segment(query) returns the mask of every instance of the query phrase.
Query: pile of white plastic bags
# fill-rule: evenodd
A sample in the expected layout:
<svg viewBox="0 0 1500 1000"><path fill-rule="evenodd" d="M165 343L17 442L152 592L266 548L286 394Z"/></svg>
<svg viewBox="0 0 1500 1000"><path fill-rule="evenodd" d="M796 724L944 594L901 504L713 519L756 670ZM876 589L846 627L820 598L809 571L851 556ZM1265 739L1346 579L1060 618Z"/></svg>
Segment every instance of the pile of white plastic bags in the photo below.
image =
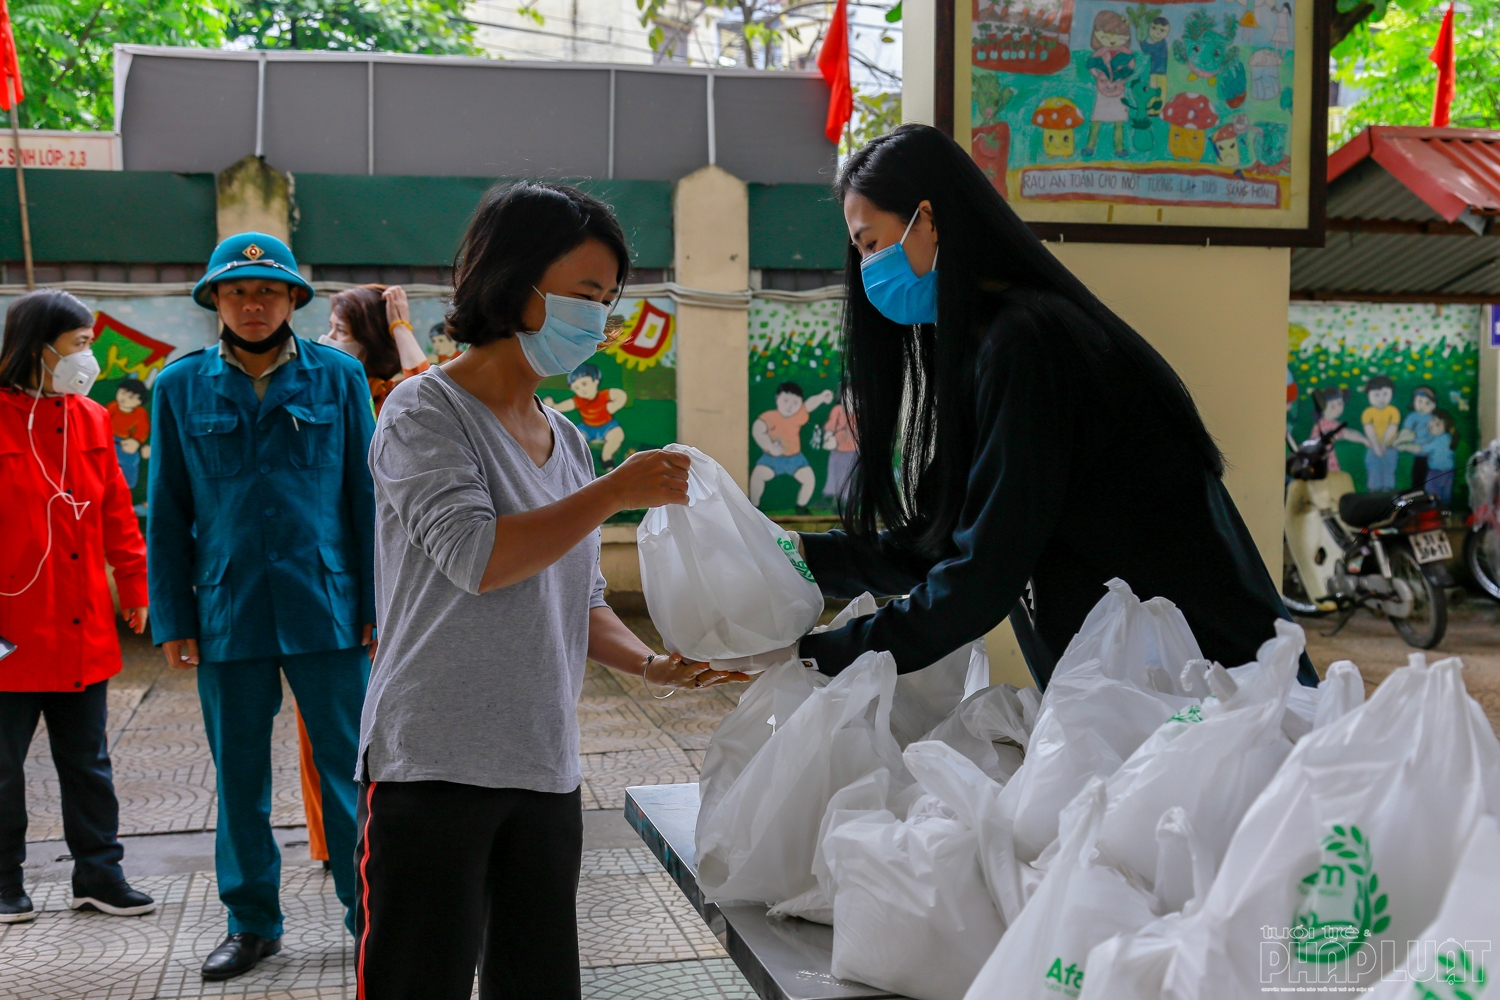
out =
<svg viewBox="0 0 1500 1000"><path fill-rule="evenodd" d="M834 974L921 1000L1156 1000L1220 1000L1309 987L1323 994L1481 998L1488 955L1476 944L1500 934L1500 746L1482 710L1465 691L1458 659L1427 665L1420 655L1385 681L1368 701L1356 666L1340 661L1317 690L1296 684L1303 632L1284 621L1250 664L1228 668L1205 662L1181 613L1165 599L1141 601L1116 579L1061 658L1044 696L1007 686L983 687L983 649L965 647L923 671L898 676L890 654L868 653L831 681L792 658L760 675L716 733L704 762L697 832L699 886L709 900L763 900L776 915L832 922ZM865 597L834 623L875 610Z"/></svg>

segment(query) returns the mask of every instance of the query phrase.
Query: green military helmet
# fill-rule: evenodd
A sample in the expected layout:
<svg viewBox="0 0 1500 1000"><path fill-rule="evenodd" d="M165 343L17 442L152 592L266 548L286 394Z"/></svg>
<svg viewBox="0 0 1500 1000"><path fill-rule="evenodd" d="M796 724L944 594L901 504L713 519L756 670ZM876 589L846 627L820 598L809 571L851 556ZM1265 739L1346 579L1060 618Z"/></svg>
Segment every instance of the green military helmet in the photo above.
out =
<svg viewBox="0 0 1500 1000"><path fill-rule="evenodd" d="M314 291L298 270L298 265L289 247L277 237L257 232L246 232L224 239L213 252L205 274L194 287L192 297L197 304L208 309L215 309L211 294L212 287L218 282L257 278L279 281L292 285L296 291L298 300L296 308L300 309L313 299Z"/></svg>

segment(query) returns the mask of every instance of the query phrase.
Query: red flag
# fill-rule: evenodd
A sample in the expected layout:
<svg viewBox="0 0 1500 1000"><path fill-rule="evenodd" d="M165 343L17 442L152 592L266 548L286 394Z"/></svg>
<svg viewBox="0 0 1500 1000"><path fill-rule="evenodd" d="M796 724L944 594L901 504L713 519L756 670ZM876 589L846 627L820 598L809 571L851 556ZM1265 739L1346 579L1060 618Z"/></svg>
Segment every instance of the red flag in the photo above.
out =
<svg viewBox="0 0 1500 1000"><path fill-rule="evenodd" d="M831 91L825 133L830 142L837 143L852 115L853 103L850 75L850 59L846 0L837 0L835 11L822 44L817 61L820 72L831 87Z"/></svg>
<svg viewBox="0 0 1500 1000"><path fill-rule="evenodd" d="M18 56L8 10L5 0L0 0L0 109L11 110L12 92L17 103L24 98L24 90L19 69Z"/></svg>
<svg viewBox="0 0 1500 1000"><path fill-rule="evenodd" d="M1438 67L1438 76L1431 121L1432 126L1441 127L1450 125L1450 111L1456 88L1456 73L1454 43L1454 10L1451 1L1443 19L1438 40L1427 58Z"/></svg>

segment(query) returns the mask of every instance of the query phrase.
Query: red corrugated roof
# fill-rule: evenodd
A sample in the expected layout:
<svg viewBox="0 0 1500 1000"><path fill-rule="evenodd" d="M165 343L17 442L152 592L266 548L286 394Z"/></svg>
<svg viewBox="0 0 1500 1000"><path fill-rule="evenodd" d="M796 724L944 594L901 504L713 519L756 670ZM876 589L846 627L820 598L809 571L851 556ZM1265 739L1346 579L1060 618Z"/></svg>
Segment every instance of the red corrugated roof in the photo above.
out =
<svg viewBox="0 0 1500 1000"><path fill-rule="evenodd" d="M1458 128L1370 126L1328 157L1328 179L1330 183L1366 158L1372 158L1450 223L1467 209L1479 214L1500 214L1500 131Z"/></svg>

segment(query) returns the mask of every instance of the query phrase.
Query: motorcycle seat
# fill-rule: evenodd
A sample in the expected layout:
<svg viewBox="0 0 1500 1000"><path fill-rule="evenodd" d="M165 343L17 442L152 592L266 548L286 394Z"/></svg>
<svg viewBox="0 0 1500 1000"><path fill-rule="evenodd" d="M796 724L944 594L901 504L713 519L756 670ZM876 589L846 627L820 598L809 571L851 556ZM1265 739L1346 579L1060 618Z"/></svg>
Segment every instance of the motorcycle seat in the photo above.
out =
<svg viewBox="0 0 1500 1000"><path fill-rule="evenodd" d="M1400 494L1393 492L1363 493L1347 493L1339 498L1339 516L1349 527L1360 528L1367 527L1388 518L1395 508L1394 500Z"/></svg>

